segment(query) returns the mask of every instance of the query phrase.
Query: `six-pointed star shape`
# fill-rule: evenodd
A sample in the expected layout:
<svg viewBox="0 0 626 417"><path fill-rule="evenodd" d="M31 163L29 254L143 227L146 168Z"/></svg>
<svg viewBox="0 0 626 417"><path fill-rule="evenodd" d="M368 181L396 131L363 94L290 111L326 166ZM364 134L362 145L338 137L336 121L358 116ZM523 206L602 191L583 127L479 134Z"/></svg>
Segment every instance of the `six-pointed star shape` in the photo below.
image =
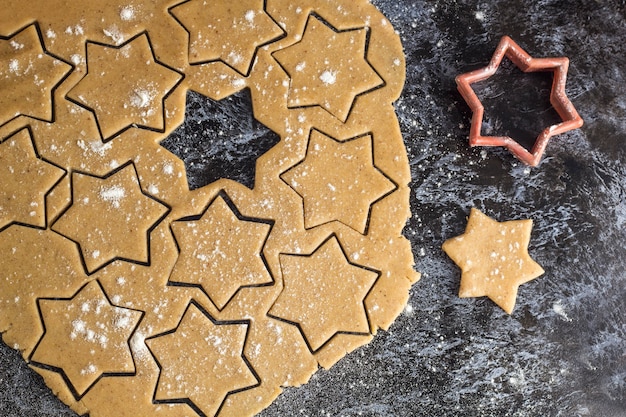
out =
<svg viewBox="0 0 626 417"><path fill-rule="evenodd" d="M180 254L170 278L170 284L188 284L200 286L219 310L223 309L232 298L241 288L271 284L273 280L265 264L262 253L264 245L271 228L270 222L265 220L245 218L227 203L222 195L214 199L200 219L196 221L180 221L172 223L172 229L180 249Z"/></svg>
<svg viewBox="0 0 626 417"><path fill-rule="evenodd" d="M141 127L162 132L165 128L163 101L182 79L182 75L174 70L158 62L155 58L147 34L142 34L117 47L87 42L87 60L88 72L80 82L68 92L67 97L94 112L103 140L108 141L117 134L131 126Z"/></svg>
<svg viewBox="0 0 626 417"><path fill-rule="evenodd" d="M62 373L75 397L79 400L101 376L112 375L132 375L136 370L129 345L129 341L142 316L142 312L115 306L111 304L97 281L91 281L70 299L39 299L38 303L45 328L45 332L30 358L32 365Z"/></svg>
<svg viewBox="0 0 626 417"><path fill-rule="evenodd" d="M249 74L255 54L258 48L283 36L284 32L280 27L264 10L264 0L220 0L208 2L204 0L190 0L172 8L170 12L189 33L189 63L194 64L200 64L220 60L245 76Z"/></svg>
<svg viewBox="0 0 626 417"><path fill-rule="evenodd" d="M305 159L295 166L281 175L282 179L294 189L303 198L305 227L310 228L333 221L339 221L361 233L366 234L371 205L394 190L396 186L374 165L371 135L357 137L340 142L316 130L312 130Z"/></svg>
<svg viewBox="0 0 626 417"><path fill-rule="evenodd" d="M42 46L36 25L30 25L7 39L0 36L0 126L20 115L24 115L46 121L53 121L53 91L71 70L71 66L47 53Z"/></svg>
<svg viewBox="0 0 626 417"><path fill-rule="evenodd" d="M566 79L569 62L567 57L543 58L533 58L527 53L509 37L504 36L496 49L488 66L474 71L457 76L456 80L459 91L473 112L469 138L470 146L501 146L505 147L523 162L531 166L536 166L540 161L550 138L582 126L583 121L567 96L565 90ZM505 56L524 72L547 71L553 72L553 81L550 96L550 102L561 118L563 122L548 127L539 134L530 152L512 138L508 137L482 136L481 131L484 111L484 107L471 87L471 84L487 79L494 75Z"/></svg>
<svg viewBox="0 0 626 417"><path fill-rule="evenodd" d="M459 297L476 297L487 296L510 315L515 305L519 285L523 284L536 278L545 272L529 255L527 247L529 243L532 226L532 220L521 220L509 221L500 223L490 218L479 211L473 208L464 234L446 241L442 248L447 254L461 269L462 273L459 293Z"/></svg>
<svg viewBox="0 0 626 417"><path fill-rule="evenodd" d="M12 223L24 224L42 228L46 226L45 197L65 174L63 170L40 159L35 152L31 137L28 129L22 129L0 144L0 231Z"/></svg>
<svg viewBox="0 0 626 417"><path fill-rule="evenodd" d="M129 163L103 178L77 173L72 174L72 204L52 226L53 230L76 242L80 246L82 257L88 273L92 273L96 270L116 259L131 261L144 265L149 263L149 233L167 214L169 209L158 201L142 192L134 165Z"/></svg>
<svg viewBox="0 0 626 417"><path fill-rule="evenodd" d="M298 325L313 352L319 349L337 333L369 334L370 328L364 301L377 279L379 274L367 268L350 263L336 237L332 236L310 255L297 255L281 254L280 259L284 288L268 314L276 318Z"/></svg>
<svg viewBox="0 0 626 417"><path fill-rule="evenodd" d="M217 102L199 93L188 90L185 113L185 121L159 144L184 161L189 189L194 190L224 178L236 181L252 190L255 184L256 166L257 160L280 141L280 136L255 119L253 115L253 105L250 90L246 88Z"/></svg>
<svg viewBox="0 0 626 417"><path fill-rule="evenodd" d="M159 364L160 374L154 400L161 404L186 402L193 408L200 411L204 416L215 416L227 396L232 393L242 391L257 386L259 382L243 353L248 330L248 322L232 322L224 323L214 322L206 312L193 303L189 306L177 328L173 330L146 340L146 343Z"/></svg>
<svg viewBox="0 0 626 417"><path fill-rule="evenodd" d="M289 108L320 106L344 123L347 119L357 96L380 86L385 83L366 59L367 29L362 28L338 31L326 24L317 17L310 15L304 33L300 42L284 49L273 53L274 57L291 78L288 102Z"/></svg>

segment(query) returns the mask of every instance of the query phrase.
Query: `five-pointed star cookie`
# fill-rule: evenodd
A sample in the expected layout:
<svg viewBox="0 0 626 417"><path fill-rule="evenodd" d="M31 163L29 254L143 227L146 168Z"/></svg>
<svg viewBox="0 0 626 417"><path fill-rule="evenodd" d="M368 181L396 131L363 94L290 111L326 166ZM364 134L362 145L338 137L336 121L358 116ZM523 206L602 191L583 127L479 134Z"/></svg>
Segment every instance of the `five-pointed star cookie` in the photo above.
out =
<svg viewBox="0 0 626 417"><path fill-rule="evenodd" d="M253 62L254 56L258 48L281 37L284 33L278 24L264 11L264 0L220 0L208 2L203 0L190 0L174 7L170 10L173 15L189 33L189 63L198 64L220 60L236 70L243 75L248 75Z"/></svg>
<svg viewBox="0 0 626 417"><path fill-rule="evenodd" d="M65 376L75 397L79 399L100 377L109 375L134 374L135 367L129 344L129 340L142 316L141 312L112 305L97 281L91 281L70 299L39 299L38 303L45 328L45 332L31 357L31 363L36 366L60 372Z"/></svg>
<svg viewBox="0 0 626 417"><path fill-rule="evenodd" d="M52 226L53 230L76 242L80 247L84 263L88 273L92 273L99 268L116 259L131 261L142 264L149 264L149 233L165 216L170 210L158 201L142 192L134 165L129 163L103 178L77 173L72 174L73 203Z"/></svg>
<svg viewBox="0 0 626 417"><path fill-rule="evenodd" d="M24 115L51 122L53 118L53 93L55 88L71 70L71 66L47 53L42 46L36 25L31 25L8 38L0 37L0 126L20 115Z"/></svg>
<svg viewBox="0 0 626 417"><path fill-rule="evenodd" d="M146 343L157 360L161 369L154 400L163 404L186 402L198 409L206 416L215 416L227 396L231 393L254 387L260 384L243 354L249 323L223 323L215 322L195 304L191 303L178 326L175 330L147 339Z"/></svg>
<svg viewBox="0 0 626 417"><path fill-rule="evenodd" d="M461 269L462 273L459 293L459 297L476 297L487 296L509 314L513 311L519 285L523 284L536 278L544 273L543 268L529 256L527 247L529 243L532 226L532 220L523 220L509 221L500 223L488 217L476 209L472 208L465 233L457 237L448 240L444 243L442 248Z"/></svg>
<svg viewBox="0 0 626 417"><path fill-rule="evenodd" d="M316 130L312 130L305 159L280 177L291 186L304 200L305 227L310 228L333 221L339 221L361 233L366 234L371 205L395 189L395 185L373 164L372 138L369 134L340 142Z"/></svg>
<svg viewBox="0 0 626 417"><path fill-rule="evenodd" d="M37 227L46 227L45 197L64 175L63 170L38 158L33 145L29 130L24 128L0 144L0 231L12 223L26 224Z"/></svg>
<svg viewBox="0 0 626 417"><path fill-rule="evenodd" d="M183 78L181 74L157 61L154 56L147 34L141 34L119 47L109 46L87 42L87 61L88 71L84 78L67 94L68 98L93 111L96 117L103 140L107 141L117 134L129 127L134 126L160 131L165 129L163 101Z"/></svg>
<svg viewBox="0 0 626 417"><path fill-rule="evenodd" d="M283 277L284 289L268 313L272 316L298 325L312 350L317 351L337 333L352 333L369 334L370 328L364 301L378 277L378 273L364 267L350 263L336 237L332 236L311 254L306 256L282 254L279 258Z"/></svg>
<svg viewBox="0 0 626 417"><path fill-rule="evenodd" d="M341 121L346 122L356 96L381 86L384 82L366 59L367 29L363 28L339 31L326 24L312 14L308 20L305 31L300 42L272 54L291 78L288 102L289 108L305 107L319 105Z"/></svg>
<svg viewBox="0 0 626 417"><path fill-rule="evenodd" d="M274 282L264 262L262 251L271 227L268 221L246 218L233 211L222 196L218 196L208 207L200 219L196 221L181 221L172 223L172 229L180 248L180 254L169 281L175 284L179 283L198 285L203 289L219 310L223 309L240 288L270 284Z"/></svg>
<svg viewBox="0 0 626 417"><path fill-rule="evenodd" d="M456 79L459 91L472 110L473 114L469 138L470 146L504 146L523 162L531 166L537 166L551 137L581 127L584 122L567 96L565 90L566 79L569 62L567 57L541 58L533 58L508 36L503 36L488 66L471 72L459 75ZM553 81L550 96L550 102L561 118L563 122L548 127L540 133L530 151L510 137L482 136L481 132L483 119L484 108L478 97L472 88L471 84L487 79L495 74L505 56L524 72L549 71L553 72Z"/></svg>

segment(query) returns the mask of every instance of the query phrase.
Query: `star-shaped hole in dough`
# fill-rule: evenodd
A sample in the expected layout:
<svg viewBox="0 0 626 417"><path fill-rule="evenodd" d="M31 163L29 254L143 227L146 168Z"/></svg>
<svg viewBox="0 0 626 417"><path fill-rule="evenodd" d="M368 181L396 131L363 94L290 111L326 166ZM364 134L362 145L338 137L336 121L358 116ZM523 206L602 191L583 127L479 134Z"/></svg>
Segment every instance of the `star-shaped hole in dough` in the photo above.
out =
<svg viewBox="0 0 626 417"><path fill-rule="evenodd" d="M473 208L464 234L445 241L442 247L447 254L461 269L462 273L459 293L460 297L478 297L487 296L510 315L513 311L519 286L536 278L544 273L542 267L533 260L528 253L528 247L532 226L532 220L518 220L502 222L498 222L485 215L478 210Z"/></svg>
<svg viewBox="0 0 626 417"><path fill-rule="evenodd" d="M317 351L337 333L360 334L369 334L370 328L364 301L377 280L379 273L365 267L353 264L348 260L336 236L332 236L310 255L302 255L280 254L280 264L283 277L284 289L268 313L272 317L283 320L298 326L313 352Z"/></svg>
<svg viewBox="0 0 626 417"><path fill-rule="evenodd" d="M225 193L220 193L208 207L200 219L193 221L176 221L171 226L180 250L180 254L170 278L170 283L176 285L192 285L201 287L218 309L222 310L241 288L271 285L274 281L267 267L262 251L273 222L267 220L248 218L241 215Z"/></svg>
<svg viewBox="0 0 626 417"><path fill-rule="evenodd" d="M0 231L14 223L42 228L46 227L45 197L49 192L61 179L65 175L65 171L39 158L35 151L30 132L26 129L22 129L0 144Z"/></svg>
<svg viewBox="0 0 626 417"><path fill-rule="evenodd" d="M280 176L288 184L304 199L304 221L307 229L333 221L338 221L363 234L367 234L371 206L397 188L373 163L372 135L361 136L340 142L316 130L312 130L305 159Z"/></svg>
<svg viewBox="0 0 626 417"><path fill-rule="evenodd" d="M143 315L140 311L118 307L112 304L97 281L91 281L70 299L38 299L38 305L45 328L45 332L30 358L31 365L61 373L76 399L80 399L101 377L131 375L135 373L135 365L129 345L129 341Z"/></svg>
<svg viewBox="0 0 626 417"><path fill-rule="evenodd" d="M156 60L147 34L142 34L118 47L87 42L87 75L66 95L69 99L93 111L95 115L103 140L108 140L130 127L140 127L156 131L163 132L165 128L164 108L163 101L176 87L183 77L180 73Z"/></svg>
<svg viewBox="0 0 626 417"><path fill-rule="evenodd" d="M103 178L79 173L72 174L72 204L52 226L53 230L74 241L79 245L87 272L90 274L114 260L119 259L144 265L149 265L149 234L169 211L167 207L152 197L143 193L133 163L128 163Z"/></svg>
<svg viewBox="0 0 626 417"><path fill-rule="evenodd" d="M154 399L158 403L168 404L185 402L202 416L216 416L226 398L230 394L256 387L260 382L243 353L248 331L248 322L234 322L222 323L214 321L208 313L192 302L185 313L177 329L145 340L147 345L159 364L160 373Z"/></svg>
<svg viewBox="0 0 626 417"><path fill-rule="evenodd" d="M291 79L289 91L288 104L289 108L320 106L344 123L347 119L353 104L357 96L384 85L384 81L366 59L368 29L362 28L339 31L324 22L318 17L310 15L301 41L291 46L272 54Z"/></svg>
<svg viewBox="0 0 626 417"><path fill-rule="evenodd" d="M62 82L72 69L70 65L48 53L42 45L37 26L33 24L7 38L0 36L0 126L20 115L28 116L45 121L53 121L53 93L56 87Z"/></svg>
<svg viewBox="0 0 626 417"><path fill-rule="evenodd" d="M249 74L257 49L284 36L284 31L264 9L264 0L214 0L210 2L203 0L189 0L170 9L171 13L176 19L189 33L189 64L201 64L220 60L244 76Z"/></svg>

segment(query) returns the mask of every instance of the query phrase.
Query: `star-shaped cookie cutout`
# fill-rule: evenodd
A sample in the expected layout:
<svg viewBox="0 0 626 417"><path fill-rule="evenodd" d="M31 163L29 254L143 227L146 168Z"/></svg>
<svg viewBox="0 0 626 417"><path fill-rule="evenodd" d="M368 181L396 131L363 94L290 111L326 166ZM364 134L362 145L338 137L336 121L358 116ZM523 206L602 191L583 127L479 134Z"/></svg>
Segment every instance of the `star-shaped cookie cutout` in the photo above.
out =
<svg viewBox="0 0 626 417"><path fill-rule="evenodd" d="M140 127L156 131L163 132L165 128L164 108L163 101L174 89L182 79L182 74L156 60L148 36L142 34L119 46L108 46L87 41L87 74L68 92L67 97L78 104L94 111L102 137L105 142L130 127Z"/></svg>
<svg viewBox="0 0 626 417"><path fill-rule="evenodd" d="M189 0L170 9L171 13L189 33L189 64L201 64L220 60L246 77L249 73L258 48L282 37L285 33L281 28L264 9L264 0L216 0L209 2L202 0Z"/></svg>
<svg viewBox="0 0 626 417"><path fill-rule="evenodd" d="M133 375L136 369L129 344L129 340L144 313L130 309L118 307L112 304L97 281L91 281L70 299L38 299L38 305L45 328L45 332L34 351L30 359L32 365L61 373L77 400L81 398L101 377L111 376Z"/></svg>
<svg viewBox="0 0 626 417"><path fill-rule="evenodd" d="M284 288L268 314L273 317L298 325L313 352L317 351L337 333L369 334L370 328L364 301L379 276L375 271L352 263L348 260L336 236L332 236L310 255L302 255L280 254L280 261Z"/></svg>
<svg viewBox="0 0 626 417"><path fill-rule="evenodd" d="M53 230L77 243L80 248L86 270L90 274L114 260L118 259L145 265L149 265L149 237L151 230L170 212L167 207L152 197L143 193L133 163L128 163L103 178L79 173L72 174L72 204L52 226Z"/></svg>
<svg viewBox="0 0 626 417"><path fill-rule="evenodd" d="M243 353L248 331L248 322L235 322L221 323L213 321L206 311L191 303L177 328L173 330L146 340L147 345L159 364L160 374L154 398L154 402L166 404L185 402L204 416L215 416L228 395L258 386L260 382L256 376Z"/></svg>
<svg viewBox="0 0 626 417"><path fill-rule="evenodd" d="M500 146L505 147L519 159L530 166L538 166L550 138L582 126L584 122L567 96L565 91L566 79L569 62L567 57L539 58L533 58L508 36L503 36L488 66L457 76L456 80L459 91L473 112L469 138L470 146ZM495 74L504 57L509 58L518 68L524 72L546 71L553 72L553 81L550 96L550 102L561 118L562 122L548 127L540 133L530 151L510 137L481 136L484 108L478 97L470 85L487 79Z"/></svg>
<svg viewBox="0 0 626 417"><path fill-rule="evenodd" d="M459 293L460 297L476 297L487 296L509 314L513 311L519 286L536 278L544 273L542 267L533 260L528 253L528 247L532 226L532 220L521 220L498 222L485 215L476 209L472 208L465 233L457 237L445 241L442 247L447 254L461 269L462 273Z"/></svg>
<svg viewBox="0 0 626 417"><path fill-rule="evenodd" d="M289 90L288 104L289 108L320 106L342 122L346 121L356 97L383 85L382 79L367 60L367 47L368 29L360 28L339 31L312 14L308 20L302 39L296 44L273 53L274 57L291 79Z"/></svg>
<svg viewBox="0 0 626 417"><path fill-rule="evenodd" d="M45 200L46 196L65 174L64 170L41 159L36 153L29 129L22 129L0 144L0 231L14 223L42 228L46 228L46 219Z"/></svg>
<svg viewBox="0 0 626 417"><path fill-rule="evenodd" d="M48 53L42 45L37 26L33 24L9 37L0 37L0 126L20 115L24 115L45 121L53 121L53 93L55 89L65 78L72 68L70 65Z"/></svg>
<svg viewBox="0 0 626 417"><path fill-rule="evenodd" d="M273 279L267 268L262 251L270 231L272 222L267 220L247 218L240 214L223 192L212 201L200 219L193 221L188 220L173 222L171 226L180 250L180 255L175 265L170 278L170 284L196 285L202 288L218 309L222 310L241 288L273 284Z"/></svg>
<svg viewBox="0 0 626 417"><path fill-rule="evenodd" d="M304 199L304 220L306 229L337 220L363 234L367 232L371 207L374 203L396 189L396 185L387 178L374 164L373 158L372 135L365 135L343 141L338 141L316 130L312 130L305 159L281 175L282 179L288 184Z"/></svg>

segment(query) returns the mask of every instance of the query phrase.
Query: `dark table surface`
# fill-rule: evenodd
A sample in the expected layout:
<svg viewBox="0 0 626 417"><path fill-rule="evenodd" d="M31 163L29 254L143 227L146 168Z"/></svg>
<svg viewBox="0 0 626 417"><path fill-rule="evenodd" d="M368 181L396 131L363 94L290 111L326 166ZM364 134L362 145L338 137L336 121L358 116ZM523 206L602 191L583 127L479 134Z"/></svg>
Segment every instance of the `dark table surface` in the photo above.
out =
<svg viewBox="0 0 626 417"><path fill-rule="evenodd" d="M626 4L625 0L457 1L377 0L373 2L388 16L402 37L407 57L407 84L397 108L408 150L413 178L411 200L413 215L405 231L413 246L417 268L424 276L411 292L410 305L388 332L381 332L371 344L355 351L329 371L319 371L306 386L287 390L260 416L626 416ZM529 169L504 150L467 147L470 112L455 89L454 76L487 64L501 35L509 35L534 57L569 56L570 64L566 92L585 121L584 128L553 138L539 167ZM531 218L535 221L529 253L547 270L543 277L521 286L514 314L508 316L488 299L458 299L459 271L440 249L443 240L463 232L470 208L475 206L498 220ZM526 76L505 65L501 73L477 89L486 102L485 128L530 140L555 117L547 101L551 75ZM0 342L0 416L73 416L26 366L17 353Z"/></svg>

